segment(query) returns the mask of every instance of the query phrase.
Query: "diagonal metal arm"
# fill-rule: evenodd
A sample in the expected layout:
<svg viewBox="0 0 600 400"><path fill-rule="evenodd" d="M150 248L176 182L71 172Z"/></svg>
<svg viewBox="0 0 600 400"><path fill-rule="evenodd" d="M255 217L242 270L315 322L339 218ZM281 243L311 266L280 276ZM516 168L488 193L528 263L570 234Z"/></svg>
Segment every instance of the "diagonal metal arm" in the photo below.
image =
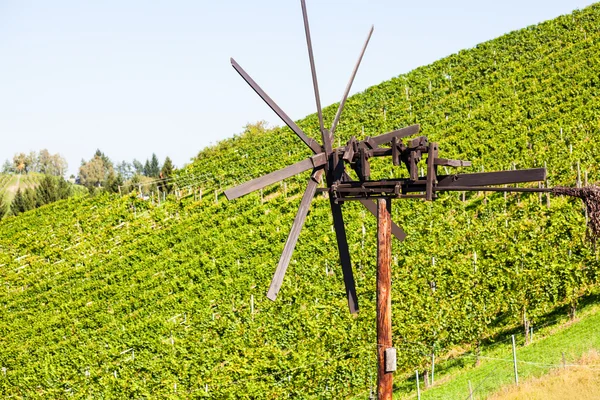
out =
<svg viewBox="0 0 600 400"><path fill-rule="evenodd" d="M315 154L322 152L321 146L313 139L307 136L300 128L262 89L246 72L233 58L230 58L233 67L252 88L287 125Z"/></svg>
<svg viewBox="0 0 600 400"><path fill-rule="evenodd" d="M348 303L349 310L353 314L358 312L359 308L355 284L346 234L341 206L342 205L336 203L331 195L329 198L331 207L338 246L344 281Z"/></svg>
<svg viewBox="0 0 600 400"><path fill-rule="evenodd" d="M229 189L224 192L228 200L232 200L292 176L310 169L313 168L318 168L326 164L327 160L324 153L319 154L284 168L258 178L251 180L240 185Z"/></svg>
<svg viewBox="0 0 600 400"><path fill-rule="evenodd" d="M371 26L368 36L364 44L358 60L355 66L350 79L346 87L344 94L340 103L331 128L330 132L331 142L333 139L334 133L341 116L342 111L350 91L357 72L371 37L374 30L374 26Z"/></svg>
<svg viewBox="0 0 600 400"><path fill-rule="evenodd" d="M327 154L331 153L332 147L329 134L325 131L321 104L318 85L316 70L309 25L305 0L301 0L301 4L303 16L306 39L310 64L317 111L324 147Z"/></svg>
<svg viewBox="0 0 600 400"><path fill-rule="evenodd" d="M286 242L275 273L272 279L270 287L266 296L271 300L275 300L280 289L288 266L296 244L301 230L304 224L311 203L322 175L323 169L315 171L309 180L307 187L303 196L289 235Z"/></svg>

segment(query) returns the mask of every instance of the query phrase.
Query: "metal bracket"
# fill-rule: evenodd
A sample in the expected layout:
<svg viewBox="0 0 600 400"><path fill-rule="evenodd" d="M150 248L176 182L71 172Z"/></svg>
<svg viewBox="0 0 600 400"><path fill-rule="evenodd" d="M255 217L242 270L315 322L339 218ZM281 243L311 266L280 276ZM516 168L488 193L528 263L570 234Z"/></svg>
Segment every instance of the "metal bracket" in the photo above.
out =
<svg viewBox="0 0 600 400"><path fill-rule="evenodd" d="M396 348L392 347L385 349L385 353L384 357L385 363L385 371L386 373L391 372L395 372L397 368L396 361L397 357L396 356Z"/></svg>

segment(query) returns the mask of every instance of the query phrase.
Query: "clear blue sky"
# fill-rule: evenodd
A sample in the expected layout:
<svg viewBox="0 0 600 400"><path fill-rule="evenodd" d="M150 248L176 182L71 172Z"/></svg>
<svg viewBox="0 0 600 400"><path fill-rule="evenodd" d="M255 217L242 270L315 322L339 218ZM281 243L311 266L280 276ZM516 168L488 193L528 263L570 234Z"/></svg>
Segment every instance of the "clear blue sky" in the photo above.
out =
<svg viewBox="0 0 600 400"><path fill-rule="evenodd" d="M207 145L240 132L246 123L263 120L278 126L281 122L229 65L229 57L233 56L293 119L299 119L315 111L299 0L211 1L44 1L0 0L0 163L17 152L46 149L67 157L70 173L76 173L81 159L89 159L98 147L114 161L138 159L143 161L155 152L162 161L168 154L179 168ZM375 31L353 87L353 93L448 55L511 31L552 18L592 4L590 0L419 1L307 0L323 106L339 100L369 28L374 23Z"/></svg>

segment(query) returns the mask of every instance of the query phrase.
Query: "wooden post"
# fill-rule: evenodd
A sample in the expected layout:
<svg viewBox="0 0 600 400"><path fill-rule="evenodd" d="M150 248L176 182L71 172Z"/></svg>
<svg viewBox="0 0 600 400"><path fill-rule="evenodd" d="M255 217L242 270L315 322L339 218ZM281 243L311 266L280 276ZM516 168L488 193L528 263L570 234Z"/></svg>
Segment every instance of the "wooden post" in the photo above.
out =
<svg viewBox="0 0 600 400"><path fill-rule="evenodd" d="M435 364L435 359L434 348L432 348L431 363L431 386L435 385L434 384L434 380Z"/></svg>
<svg viewBox="0 0 600 400"><path fill-rule="evenodd" d="M416 378L417 397L418 400L421 400L420 387L419 373L417 369L415 372ZM391 396L390 397L391 399Z"/></svg>
<svg viewBox="0 0 600 400"><path fill-rule="evenodd" d="M393 372L386 372L386 366L385 359L386 349L392 347L391 312L391 199L378 199L378 224L377 283L377 333L378 355L378 399L392 399L393 387Z"/></svg>
<svg viewBox="0 0 600 400"><path fill-rule="evenodd" d="M518 381L518 374L517 361L516 352L515 337L516 336L512 335L512 341L513 359L514 369L515 383L518 387L519 382Z"/></svg>

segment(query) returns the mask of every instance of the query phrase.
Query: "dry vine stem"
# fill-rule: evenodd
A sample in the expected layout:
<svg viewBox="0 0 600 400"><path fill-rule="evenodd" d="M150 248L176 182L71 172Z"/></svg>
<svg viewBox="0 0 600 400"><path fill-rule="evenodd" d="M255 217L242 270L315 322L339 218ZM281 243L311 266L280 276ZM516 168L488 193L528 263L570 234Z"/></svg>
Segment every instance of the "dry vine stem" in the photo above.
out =
<svg viewBox="0 0 600 400"><path fill-rule="evenodd" d="M583 202L588 212L588 227L593 238L597 238L600 237L600 187L596 186L589 186L581 188L569 187L563 187L559 186L552 189L554 195L563 195L580 198Z"/></svg>

